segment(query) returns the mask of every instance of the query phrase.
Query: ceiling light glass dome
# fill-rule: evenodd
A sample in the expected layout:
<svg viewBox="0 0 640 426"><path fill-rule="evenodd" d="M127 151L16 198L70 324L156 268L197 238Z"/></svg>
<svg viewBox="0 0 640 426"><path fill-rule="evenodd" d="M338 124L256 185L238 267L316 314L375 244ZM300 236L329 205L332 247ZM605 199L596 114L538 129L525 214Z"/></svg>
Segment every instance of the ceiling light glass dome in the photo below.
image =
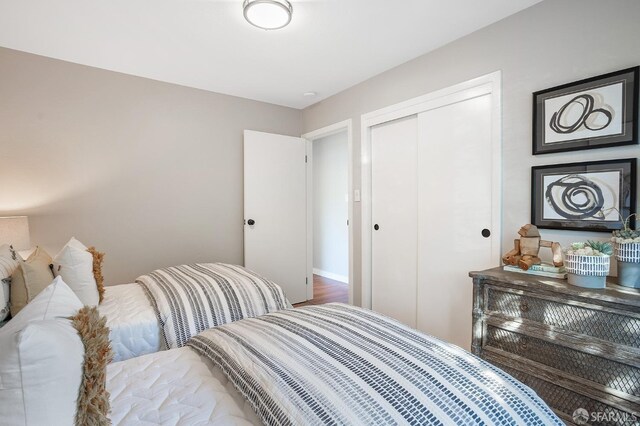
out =
<svg viewBox="0 0 640 426"><path fill-rule="evenodd" d="M243 10L245 19L251 24L259 28L267 30L273 30L285 27L291 21L292 15L292 7L288 0L245 0L243 4Z"/></svg>

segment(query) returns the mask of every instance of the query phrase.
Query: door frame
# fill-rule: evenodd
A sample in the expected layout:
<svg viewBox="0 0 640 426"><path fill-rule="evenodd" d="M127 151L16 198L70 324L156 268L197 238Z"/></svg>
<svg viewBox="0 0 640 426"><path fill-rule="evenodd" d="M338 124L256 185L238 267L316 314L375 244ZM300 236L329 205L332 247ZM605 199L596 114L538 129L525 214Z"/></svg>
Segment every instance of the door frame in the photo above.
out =
<svg viewBox="0 0 640 426"><path fill-rule="evenodd" d="M490 94L492 98L492 211L491 225L492 233L492 255L496 260L500 259L502 240L502 89L502 73L500 70L396 104L361 115L361 171L362 247L362 306L370 309L372 305L372 194L371 155L371 128L384 123L413 115L436 108Z"/></svg>
<svg viewBox="0 0 640 426"><path fill-rule="evenodd" d="M354 239L353 224L353 207L354 203L353 196L353 125L352 119L348 119L304 134L301 137L306 140L307 156L307 250L307 276L310 277L311 285L307 286L307 295L308 299L313 299L313 166L313 160L312 143L317 140L339 133L346 131L347 135L348 154L348 181L347 185L348 189L348 219L349 223L348 228L348 286L349 304L353 304L353 284L354 280L353 273L354 269L353 260Z"/></svg>

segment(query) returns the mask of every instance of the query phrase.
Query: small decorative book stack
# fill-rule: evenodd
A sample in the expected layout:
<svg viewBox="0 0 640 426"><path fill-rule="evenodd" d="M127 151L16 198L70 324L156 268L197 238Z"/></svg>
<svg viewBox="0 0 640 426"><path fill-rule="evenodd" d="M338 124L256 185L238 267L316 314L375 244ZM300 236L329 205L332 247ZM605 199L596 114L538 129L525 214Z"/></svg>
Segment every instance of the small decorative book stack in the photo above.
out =
<svg viewBox="0 0 640 426"><path fill-rule="evenodd" d="M506 265L502 268L506 271L524 273L532 275L555 278L560 279L566 279L567 275L567 272L564 266L557 267L550 264L546 264L542 263L542 264L530 266L528 270L524 270L516 266Z"/></svg>

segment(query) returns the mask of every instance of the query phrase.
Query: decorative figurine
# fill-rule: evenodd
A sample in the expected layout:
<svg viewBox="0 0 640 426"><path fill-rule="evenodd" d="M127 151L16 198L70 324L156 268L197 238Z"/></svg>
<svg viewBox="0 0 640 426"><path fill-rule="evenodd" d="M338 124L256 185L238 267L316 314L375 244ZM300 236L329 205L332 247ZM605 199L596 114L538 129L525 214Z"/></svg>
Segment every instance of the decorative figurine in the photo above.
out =
<svg viewBox="0 0 640 426"><path fill-rule="evenodd" d="M553 266L558 267L563 266L562 250L560 244L556 242L541 240L540 234L536 226L531 224L528 224L521 227L518 233L521 238L514 240L514 248L502 257L503 262L508 265L518 266L522 270L527 271L533 265L538 265L542 263L538 255L541 247L551 248L553 259Z"/></svg>

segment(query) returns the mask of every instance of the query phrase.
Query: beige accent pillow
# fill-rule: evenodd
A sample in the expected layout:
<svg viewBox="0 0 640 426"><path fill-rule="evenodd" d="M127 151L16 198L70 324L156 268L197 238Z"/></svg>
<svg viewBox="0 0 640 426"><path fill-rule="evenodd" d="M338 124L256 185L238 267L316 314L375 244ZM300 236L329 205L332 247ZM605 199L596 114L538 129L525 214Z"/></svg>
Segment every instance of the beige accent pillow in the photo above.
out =
<svg viewBox="0 0 640 426"><path fill-rule="evenodd" d="M25 305L31 301L45 288L53 281L54 277L50 267L52 260L50 256L42 249L39 246L29 257L26 261L21 261L19 266L12 276L11 293L11 310L12 316L15 316Z"/></svg>

